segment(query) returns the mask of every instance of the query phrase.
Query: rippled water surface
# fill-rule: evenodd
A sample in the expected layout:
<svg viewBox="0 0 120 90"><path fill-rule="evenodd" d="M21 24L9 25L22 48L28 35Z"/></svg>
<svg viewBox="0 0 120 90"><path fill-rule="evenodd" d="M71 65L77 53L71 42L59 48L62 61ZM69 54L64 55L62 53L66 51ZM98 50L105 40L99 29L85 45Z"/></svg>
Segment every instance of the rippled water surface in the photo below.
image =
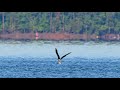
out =
<svg viewBox="0 0 120 90"><path fill-rule="evenodd" d="M70 41L24 41L4 40L5 41L0 41L0 78L119 78L120 76L120 43L118 42L96 42ZM55 48L57 48L59 52L60 56L61 56L69 52L73 52L72 53L64 58L63 59L62 64L57 64L57 57L55 52Z"/></svg>

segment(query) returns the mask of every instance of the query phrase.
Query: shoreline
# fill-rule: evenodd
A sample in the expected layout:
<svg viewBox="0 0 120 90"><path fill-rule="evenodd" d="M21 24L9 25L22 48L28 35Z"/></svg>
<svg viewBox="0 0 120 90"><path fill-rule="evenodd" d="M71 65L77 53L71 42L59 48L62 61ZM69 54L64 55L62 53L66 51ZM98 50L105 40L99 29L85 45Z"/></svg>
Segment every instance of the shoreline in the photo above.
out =
<svg viewBox="0 0 120 90"><path fill-rule="evenodd" d="M58 40L56 41L63 40L84 40L82 41L87 40L106 40L114 41L118 40L116 41L120 40L120 35L118 34L107 34L100 36L98 36L94 34L90 35L88 34L80 34L66 33L33 33L35 32L26 33L14 32L16 33L12 33L8 34L7 33L3 34L0 34L0 39L10 39L19 40L23 39L38 40Z"/></svg>

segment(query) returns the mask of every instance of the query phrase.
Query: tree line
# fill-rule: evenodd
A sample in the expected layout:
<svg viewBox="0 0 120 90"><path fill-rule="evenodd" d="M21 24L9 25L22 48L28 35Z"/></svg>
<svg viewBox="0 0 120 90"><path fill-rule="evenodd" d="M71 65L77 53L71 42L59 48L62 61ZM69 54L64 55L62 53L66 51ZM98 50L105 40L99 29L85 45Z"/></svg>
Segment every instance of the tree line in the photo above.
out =
<svg viewBox="0 0 120 90"><path fill-rule="evenodd" d="M92 34L101 35L105 34L109 34L111 33L116 34L120 33L120 12L0 12L0 33L4 33L2 32L9 33L16 32L16 31L24 33L32 32L36 32L36 31L41 33L48 32L54 33L59 32L63 32L79 34L85 34L83 33Z"/></svg>

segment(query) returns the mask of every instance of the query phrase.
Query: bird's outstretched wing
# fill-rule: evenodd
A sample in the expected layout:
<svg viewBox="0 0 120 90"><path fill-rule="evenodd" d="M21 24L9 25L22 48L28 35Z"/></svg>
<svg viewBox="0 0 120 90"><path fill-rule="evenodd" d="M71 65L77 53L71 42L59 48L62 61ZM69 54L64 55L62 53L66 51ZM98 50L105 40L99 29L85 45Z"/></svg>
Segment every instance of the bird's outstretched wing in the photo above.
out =
<svg viewBox="0 0 120 90"><path fill-rule="evenodd" d="M65 57L66 56L71 53L71 52L61 57L61 59Z"/></svg>
<svg viewBox="0 0 120 90"><path fill-rule="evenodd" d="M56 48L55 49L58 59L60 59L60 57Z"/></svg>

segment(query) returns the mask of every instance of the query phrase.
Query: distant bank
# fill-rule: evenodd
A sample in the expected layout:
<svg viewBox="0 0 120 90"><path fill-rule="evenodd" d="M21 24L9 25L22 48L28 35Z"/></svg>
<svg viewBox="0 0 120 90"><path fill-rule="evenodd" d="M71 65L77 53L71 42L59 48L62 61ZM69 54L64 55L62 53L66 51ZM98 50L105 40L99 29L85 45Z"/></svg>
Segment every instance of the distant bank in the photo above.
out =
<svg viewBox="0 0 120 90"><path fill-rule="evenodd" d="M38 39L43 40L100 40L98 39L103 40L120 40L120 34L107 34L100 36L98 36L94 34L91 35L87 34L79 34L65 33L32 33L34 32L28 33L24 33L14 32L16 33L6 34L8 33L4 34L0 34L0 39L13 39L17 40L24 39L28 39L35 40L33 39L40 40Z"/></svg>

